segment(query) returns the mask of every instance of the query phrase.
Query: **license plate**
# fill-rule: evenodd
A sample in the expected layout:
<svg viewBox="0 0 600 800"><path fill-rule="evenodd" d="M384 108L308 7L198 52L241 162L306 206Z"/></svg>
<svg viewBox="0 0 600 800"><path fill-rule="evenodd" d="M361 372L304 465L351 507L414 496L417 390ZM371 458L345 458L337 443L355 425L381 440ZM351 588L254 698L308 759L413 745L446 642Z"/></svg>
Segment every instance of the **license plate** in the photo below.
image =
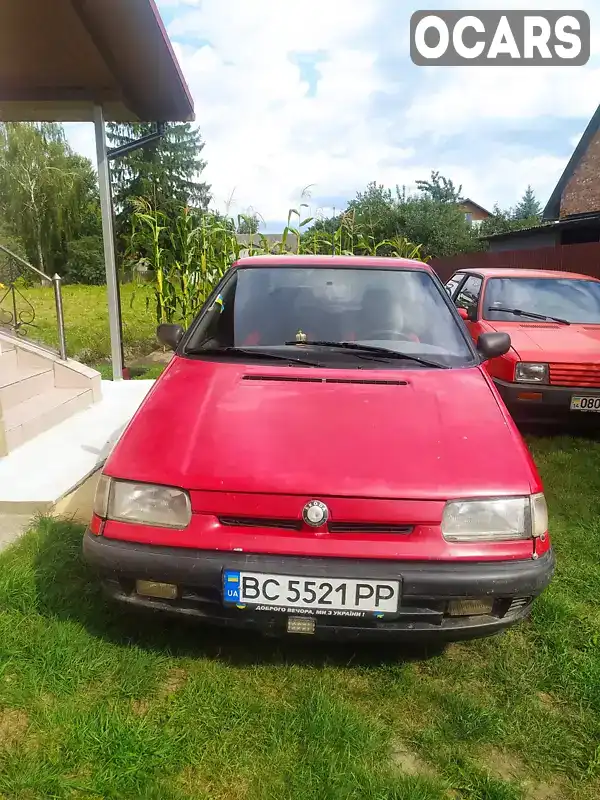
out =
<svg viewBox="0 0 600 800"><path fill-rule="evenodd" d="M290 613L311 613L322 616L336 615L358 617L373 616L377 618L397 613L400 596L400 581L304 577L225 570L223 576L223 597L226 604L258 611Z"/></svg>
<svg viewBox="0 0 600 800"><path fill-rule="evenodd" d="M571 403L570 407L572 411L592 412L600 413L600 396L596 395L597 396L573 396L571 399Z"/></svg>

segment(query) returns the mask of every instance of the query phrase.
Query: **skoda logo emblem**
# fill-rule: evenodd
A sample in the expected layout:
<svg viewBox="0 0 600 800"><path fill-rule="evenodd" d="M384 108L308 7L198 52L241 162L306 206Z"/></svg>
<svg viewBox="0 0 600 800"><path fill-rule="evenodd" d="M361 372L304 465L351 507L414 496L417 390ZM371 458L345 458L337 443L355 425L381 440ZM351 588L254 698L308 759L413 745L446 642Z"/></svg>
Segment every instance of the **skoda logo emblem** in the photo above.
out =
<svg viewBox="0 0 600 800"><path fill-rule="evenodd" d="M315 500L306 504L303 510L303 518L304 522L312 527L320 527L327 522L329 515L329 511L326 505L319 501Z"/></svg>

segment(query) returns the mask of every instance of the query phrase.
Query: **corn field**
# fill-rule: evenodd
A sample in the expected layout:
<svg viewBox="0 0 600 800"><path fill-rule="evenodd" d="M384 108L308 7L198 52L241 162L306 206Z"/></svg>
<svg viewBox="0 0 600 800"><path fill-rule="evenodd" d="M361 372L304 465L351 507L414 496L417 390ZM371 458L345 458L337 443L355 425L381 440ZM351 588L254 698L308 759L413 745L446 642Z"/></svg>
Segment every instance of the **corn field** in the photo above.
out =
<svg viewBox="0 0 600 800"><path fill-rule="evenodd" d="M132 267L142 266L153 276L157 323L181 322L185 327L190 324L208 296L230 267L243 255L275 255L300 254L331 255L381 255L426 261L420 244L415 244L402 237L379 241L356 224L353 213L342 215L339 226L332 232L311 225L315 219L304 216L305 203L289 210L287 224L276 242L259 232L247 235L242 243L235 232L247 218L242 214L235 219L184 207L174 220L155 210L146 200L140 199L136 203L133 219L132 234L125 260Z"/></svg>

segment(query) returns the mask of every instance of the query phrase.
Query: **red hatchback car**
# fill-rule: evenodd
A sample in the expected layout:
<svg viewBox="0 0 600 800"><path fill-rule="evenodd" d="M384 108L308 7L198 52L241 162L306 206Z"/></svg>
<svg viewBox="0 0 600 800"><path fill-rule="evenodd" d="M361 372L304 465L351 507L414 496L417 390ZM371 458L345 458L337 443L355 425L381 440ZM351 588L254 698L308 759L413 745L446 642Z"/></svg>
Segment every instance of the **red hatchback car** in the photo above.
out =
<svg viewBox="0 0 600 800"><path fill-rule="evenodd" d="M541 481L527 449L482 363L501 356L511 347L506 333L484 333L475 348L442 283L425 263L397 259L350 257L273 256L243 259L231 268L186 333L178 326L160 326L159 338L176 352L109 456L98 486L93 517L84 540L85 559L99 571L107 595L126 604L189 615L224 626L242 626L273 634L302 633L324 637L452 640L494 634L525 617L554 572L554 560Z"/></svg>
<svg viewBox="0 0 600 800"><path fill-rule="evenodd" d="M504 356L489 361L487 368L507 406L516 420L574 421L588 423L600 430L600 388L600 281L588 276L562 272L518 269L471 269L457 272L446 285L475 342L482 334L501 331L510 334L512 347Z"/></svg>

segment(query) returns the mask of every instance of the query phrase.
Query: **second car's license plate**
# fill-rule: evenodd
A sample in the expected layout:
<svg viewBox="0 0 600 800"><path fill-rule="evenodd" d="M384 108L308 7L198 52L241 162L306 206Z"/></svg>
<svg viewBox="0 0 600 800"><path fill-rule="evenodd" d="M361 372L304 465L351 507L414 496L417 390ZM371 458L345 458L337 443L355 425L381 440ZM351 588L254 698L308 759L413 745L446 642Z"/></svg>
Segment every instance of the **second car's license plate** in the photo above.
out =
<svg viewBox="0 0 600 800"><path fill-rule="evenodd" d="M223 595L225 603L241 607L250 607L254 610L275 611L287 613L314 613L318 615L381 616L397 613L400 596L400 582L392 580L373 580L305 577L225 570L223 576Z"/></svg>
<svg viewBox="0 0 600 800"><path fill-rule="evenodd" d="M596 395L597 396L573 396L571 399L571 404L570 408L575 411L592 412L600 413L600 396Z"/></svg>

